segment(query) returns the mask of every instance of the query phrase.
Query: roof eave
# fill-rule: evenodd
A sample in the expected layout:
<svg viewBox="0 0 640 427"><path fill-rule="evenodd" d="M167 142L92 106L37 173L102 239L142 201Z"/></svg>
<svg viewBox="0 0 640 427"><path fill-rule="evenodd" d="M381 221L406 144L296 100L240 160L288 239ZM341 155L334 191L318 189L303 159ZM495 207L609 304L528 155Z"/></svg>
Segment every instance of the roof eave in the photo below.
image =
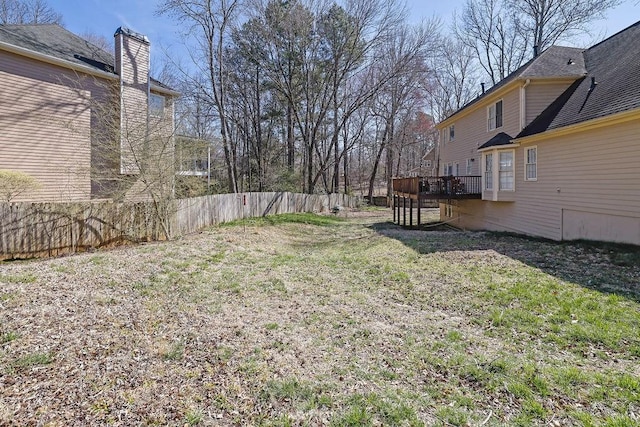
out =
<svg viewBox="0 0 640 427"><path fill-rule="evenodd" d="M115 74L106 72L92 67L76 63L44 54L4 42L0 41L0 50L2 50L22 56L37 60L87 74L112 80L118 80L119 76Z"/></svg>
<svg viewBox="0 0 640 427"><path fill-rule="evenodd" d="M514 138L513 141L517 141L518 144L525 144L539 141L551 138L558 137L577 132L623 123L628 121L640 119L640 107L633 109L605 116L584 121L534 134L518 138Z"/></svg>
<svg viewBox="0 0 640 427"><path fill-rule="evenodd" d="M483 152L509 149L516 148L520 146L520 143L515 142L509 143L511 144L496 145L483 148L478 148L477 151L482 153Z"/></svg>
<svg viewBox="0 0 640 427"><path fill-rule="evenodd" d="M160 85L158 85L152 82L150 85L150 89L153 91L163 93L169 95L173 97L177 97L181 96L181 93L172 89L167 88Z"/></svg>
<svg viewBox="0 0 640 427"><path fill-rule="evenodd" d="M520 80L545 81L556 81L560 82L565 81L574 81L587 75L587 72L573 75L551 76L521 76L516 79Z"/></svg>

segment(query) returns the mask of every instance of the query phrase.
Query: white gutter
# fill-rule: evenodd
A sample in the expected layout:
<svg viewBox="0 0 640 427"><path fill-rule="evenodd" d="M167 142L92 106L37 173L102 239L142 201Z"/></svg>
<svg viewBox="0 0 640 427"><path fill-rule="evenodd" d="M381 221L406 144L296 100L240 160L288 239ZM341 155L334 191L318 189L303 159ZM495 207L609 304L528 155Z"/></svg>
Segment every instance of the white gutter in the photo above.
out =
<svg viewBox="0 0 640 427"><path fill-rule="evenodd" d="M179 97L181 94L180 92L170 89L164 87L156 84L152 82L150 82L150 89L155 92L158 92L167 94L175 97Z"/></svg>
<svg viewBox="0 0 640 427"><path fill-rule="evenodd" d="M116 80L119 78L116 74L106 72L86 65L76 63L48 55L0 41L0 50L7 51L15 54L44 62L84 73L111 80Z"/></svg>
<svg viewBox="0 0 640 427"><path fill-rule="evenodd" d="M481 153L491 151L499 151L508 150L516 148L520 146L520 143L518 143L512 142L512 143L504 145L493 146L480 149L476 150Z"/></svg>

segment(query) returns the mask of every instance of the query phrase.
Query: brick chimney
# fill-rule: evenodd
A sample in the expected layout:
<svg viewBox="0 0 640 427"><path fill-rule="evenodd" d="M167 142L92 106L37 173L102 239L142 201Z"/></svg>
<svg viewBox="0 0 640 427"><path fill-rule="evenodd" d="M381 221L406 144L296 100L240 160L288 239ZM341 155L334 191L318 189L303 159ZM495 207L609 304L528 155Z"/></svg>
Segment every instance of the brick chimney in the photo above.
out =
<svg viewBox="0 0 640 427"><path fill-rule="evenodd" d="M150 85L149 71L150 67L150 44L148 38L125 27L119 27L115 33L115 71L120 77L120 170L121 174L135 174L139 173L141 154L148 134L148 105Z"/></svg>

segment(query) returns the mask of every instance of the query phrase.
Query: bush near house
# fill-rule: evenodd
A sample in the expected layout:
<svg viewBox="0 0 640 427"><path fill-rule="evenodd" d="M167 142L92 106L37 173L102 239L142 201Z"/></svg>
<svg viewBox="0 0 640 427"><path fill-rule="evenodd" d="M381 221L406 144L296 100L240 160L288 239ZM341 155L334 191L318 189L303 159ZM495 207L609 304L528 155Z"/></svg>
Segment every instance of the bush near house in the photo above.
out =
<svg viewBox="0 0 640 427"><path fill-rule="evenodd" d="M22 172L7 170L0 170L0 196L3 201L10 202L17 197L21 195L26 195L31 191L35 191L40 187L40 183L32 176Z"/></svg>

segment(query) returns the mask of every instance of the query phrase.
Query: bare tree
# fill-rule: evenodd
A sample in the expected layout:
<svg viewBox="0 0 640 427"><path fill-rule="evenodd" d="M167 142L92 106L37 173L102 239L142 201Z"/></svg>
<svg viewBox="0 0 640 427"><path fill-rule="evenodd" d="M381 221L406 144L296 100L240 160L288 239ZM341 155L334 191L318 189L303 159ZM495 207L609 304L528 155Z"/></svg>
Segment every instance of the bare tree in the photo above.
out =
<svg viewBox="0 0 640 427"><path fill-rule="evenodd" d="M106 52L114 52L113 39L108 38L103 35L98 34L87 30L77 35L83 39L90 43L96 47L105 51Z"/></svg>
<svg viewBox="0 0 640 427"><path fill-rule="evenodd" d="M45 0L0 0L0 24L42 24L53 23L62 25L62 15L54 10Z"/></svg>
<svg viewBox="0 0 640 427"><path fill-rule="evenodd" d="M493 84L501 80L521 65L527 55L529 40L522 30L519 16L513 11L507 8L503 0L467 0L464 8L460 17L454 17L454 30L460 40L475 52L477 60L488 76Z"/></svg>
<svg viewBox="0 0 640 427"><path fill-rule="evenodd" d="M604 19L606 11L622 3L622 0L507 0L508 6L517 11L520 17L520 30L532 38L531 43L542 50L559 41L568 39L577 34L590 32L589 24L599 19Z"/></svg>
<svg viewBox="0 0 640 427"><path fill-rule="evenodd" d="M239 178L249 174L258 190L270 188L271 183L290 185L299 177L303 192L338 191L341 177L348 175L349 153L358 138L352 136L365 134L367 120L361 120L360 112L369 110L365 106L395 78L400 86L417 60L424 64L425 53L435 39L435 21L405 31L407 37L398 40L396 28L404 27L405 10L397 0L350 0L339 4L326 1L296 0L254 0L251 9L243 8L246 19L241 27L234 27L239 11L237 1L166 0L159 10L190 24L187 39L193 41L190 52L197 70L192 74L184 73L195 91L214 107L216 121L221 131L230 191L237 191ZM394 57L381 67L381 54ZM397 42L393 50L385 50L391 39ZM352 123L351 118L357 111L359 116ZM276 176L289 178L275 180Z"/></svg>
<svg viewBox="0 0 640 427"><path fill-rule="evenodd" d="M479 76L474 50L461 41L450 38L443 38L439 42L429 61L430 69L429 79L424 80L425 89L429 95L430 110L436 120L441 121L473 99L479 92L478 80Z"/></svg>
<svg viewBox="0 0 640 427"><path fill-rule="evenodd" d="M146 101L139 100L129 103L120 101L120 89L118 84L93 81L89 84L87 78L78 78L78 82L70 82L78 87L78 96L82 96L91 112L92 120L91 144L92 148L90 173L95 195L110 198L117 201L152 201L155 216L161 225L166 238L172 238L171 221L175 212L175 200L174 187L176 170L175 165L175 130L173 126L173 98L166 97L163 107L154 111L148 107ZM98 96L84 93L87 85L93 85Z"/></svg>
<svg viewBox="0 0 640 427"><path fill-rule="evenodd" d="M316 60L303 62L303 101L294 111L300 134L306 148L306 159L307 191L312 193L321 179L326 191L337 190L336 179L337 165L348 152L348 144L338 154L338 136L354 112L374 98L391 80L405 74L411 63L427 49L435 26L433 22L406 30L412 36L405 38L392 52L394 60L380 67L381 52L389 54L382 46L389 46L389 40L395 40L397 28L401 28L405 12L397 2L357 0L347 3L344 17L348 20L346 28L340 24L341 18L333 22L328 37L315 41L310 46L309 55ZM340 16L340 12L334 11L328 15ZM318 16L328 16L320 12Z"/></svg>
<svg viewBox="0 0 640 427"><path fill-rule="evenodd" d="M238 192L237 152L231 138L231 124L229 120L227 109L228 90L227 79L227 53L224 46L228 41L233 24L239 12L241 0L165 0L158 9L158 13L175 17L180 22L188 24L189 28L188 36L193 36L196 41L196 49L191 52L192 59L199 72L193 84L207 83L199 88L210 103L215 106L219 120L221 137L227 169L228 187L230 192ZM198 79L202 76L206 76L205 82Z"/></svg>
<svg viewBox="0 0 640 427"><path fill-rule="evenodd" d="M590 33L589 24L604 17L604 13L611 8L620 4L624 0L467 0L460 16L455 18L455 33L464 43L475 51L479 63L494 85L519 67L534 55L533 46L541 51L558 41L567 41L577 34Z"/></svg>
<svg viewBox="0 0 640 427"><path fill-rule="evenodd" d="M404 132L402 123L409 123L405 119L413 116L424 107L426 96L423 83L428 77L427 57L430 49L434 46L437 39L433 22L429 25L412 28L406 25L396 28L377 53L379 71L384 75L395 69L397 64L402 64L402 68L393 72L389 78L384 80L384 84L380 91L376 93L376 101L372 108L374 114L383 120L383 129L379 138L380 142L369 180L368 198L372 198L378 171L383 154L386 154L385 179L387 183L387 194L391 194L391 179L394 175L394 165L399 156L401 144L401 136Z"/></svg>

